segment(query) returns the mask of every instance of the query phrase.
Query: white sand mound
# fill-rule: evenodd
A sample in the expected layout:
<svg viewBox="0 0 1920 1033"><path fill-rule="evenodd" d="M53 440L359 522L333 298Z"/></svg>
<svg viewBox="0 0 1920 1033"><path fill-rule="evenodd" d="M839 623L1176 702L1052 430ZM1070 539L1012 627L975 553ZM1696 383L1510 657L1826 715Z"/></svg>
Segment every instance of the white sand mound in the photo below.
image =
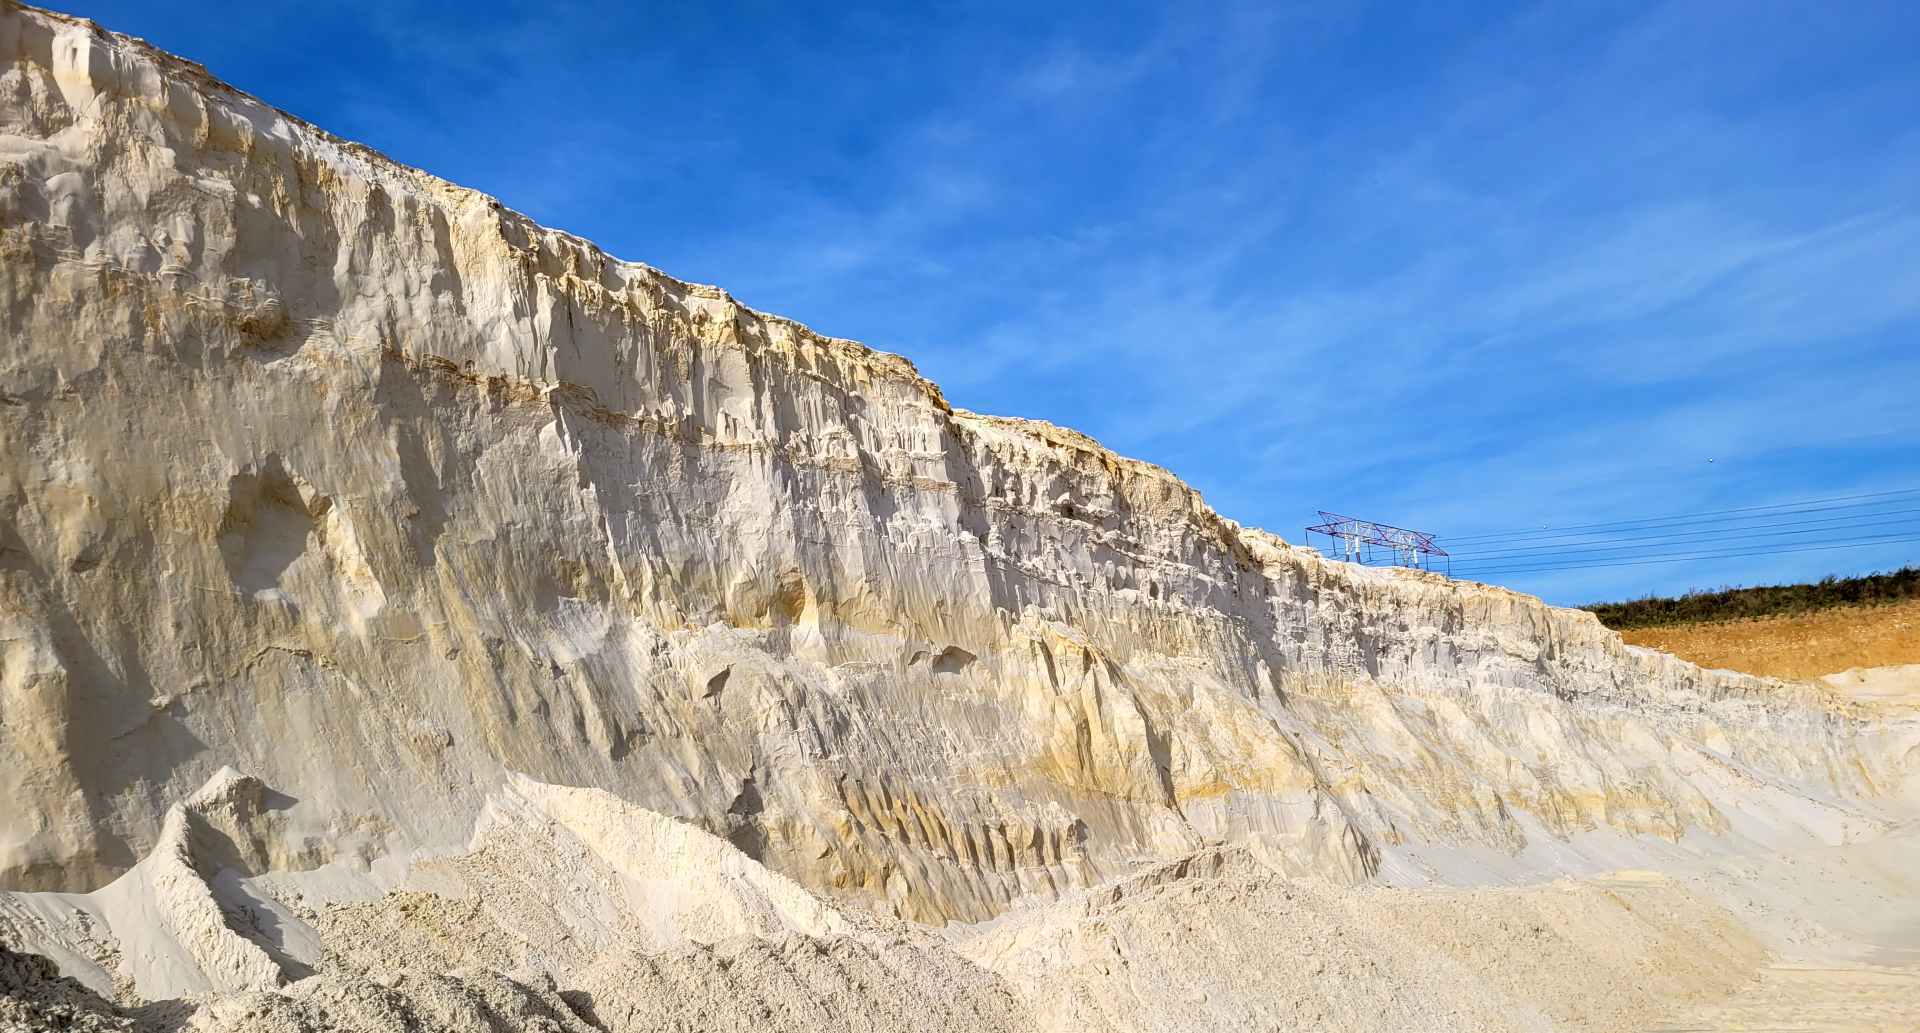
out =
<svg viewBox="0 0 1920 1033"><path fill-rule="evenodd" d="M686 1029L998 1030L1024 1028L1022 1007L1002 980L965 960L941 939L891 919L837 910L712 834L592 790L550 786L517 775L490 799L466 855L418 864L406 888L374 901L332 906L310 918L330 949L322 983L350 985L349 972L371 981L399 971L440 971L476 966L534 974L517 976L536 996L542 980L553 980L576 1014L612 1033Z"/></svg>
<svg viewBox="0 0 1920 1033"><path fill-rule="evenodd" d="M631 805L603 791L546 785L516 774L489 798L465 854L417 862L401 889L383 898L331 907L308 918L336 956L376 971L431 958L442 968L474 964L562 973L579 969L608 951L661 950L733 938L787 935L834 936L851 932L857 924L789 879L748 858L728 842L683 822ZM298 890L300 879L281 879L276 884Z"/></svg>
<svg viewBox="0 0 1920 1033"><path fill-rule="evenodd" d="M548 785L515 774L489 798L466 857L451 866L472 889L485 892L489 910L514 913L520 921L566 921L570 934L610 947L603 934L616 928L624 934L621 944L660 947L740 936L768 936L790 931L816 936L839 935L852 929L847 919L798 884L751 859L729 843L701 829L623 801L606 791Z"/></svg>
<svg viewBox="0 0 1920 1033"><path fill-rule="evenodd" d="M259 782L228 768L170 813L156 849L122 878L92 894L0 894L0 928L21 948L48 955L98 993L127 1000L196 997L271 988L308 973L325 949L369 968L419 968L422 960L439 961L438 971L474 963L557 971L584 966L606 951L668 948L740 937L846 935L858 926L791 880L764 867L714 835L594 790L551 786L513 775L488 800L466 854L416 864L404 892L318 911L303 906L302 886L335 883L331 872L252 879L243 866L262 813Z"/></svg>
<svg viewBox="0 0 1920 1033"><path fill-rule="evenodd" d="M126 999L155 1000L272 987L305 970L302 962L318 953L311 941L286 934L298 921L276 902L248 891L235 867L253 836L248 825L258 817L259 782L225 767L185 802L169 809L156 847L120 879L90 894L0 893L0 929L20 947L53 957L65 971L99 994Z"/></svg>
<svg viewBox="0 0 1920 1033"><path fill-rule="evenodd" d="M1666 880L1561 882L1520 889L1401 889L1284 879L1243 848L1212 851L1055 905L1014 913L978 931L962 949L1009 979L1033 1005L1037 1027L1044 1030L1329 1029L1399 1033L1406 1030L1640 1029L1679 999L1723 993L1745 980L1764 954L1728 914Z"/></svg>
<svg viewBox="0 0 1920 1033"><path fill-rule="evenodd" d="M300 886L338 887L336 873L282 873L255 879L222 862L242 863L251 828L262 820L259 783L228 769L171 814L160 847L120 881L92 895L10 894L0 897L9 938L87 976L87 982L56 979L54 962L29 954L7 954L10 1028L134 1029L399 1031L750 1029L772 1022L789 1028L862 1030L994 1030L1023 1028L1023 1008L1001 978L976 967L937 936L888 918L844 913L703 830L593 790L553 786L515 775L490 796L465 854L417 861L399 889L373 898L308 906ZM123 1005L178 997L181 1003L116 1011L111 996Z"/></svg>

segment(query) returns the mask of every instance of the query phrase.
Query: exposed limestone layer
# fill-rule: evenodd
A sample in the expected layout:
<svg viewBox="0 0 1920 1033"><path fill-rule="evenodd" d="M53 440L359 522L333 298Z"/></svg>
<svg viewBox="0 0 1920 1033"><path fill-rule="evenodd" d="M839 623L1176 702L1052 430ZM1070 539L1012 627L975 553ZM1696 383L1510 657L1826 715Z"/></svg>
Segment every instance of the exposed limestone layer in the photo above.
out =
<svg viewBox="0 0 1920 1033"><path fill-rule="evenodd" d="M1809 687L1712 672L1623 644L1588 616L1495 588L1332 563L1219 517L1176 477L1055 426L956 411L907 362L743 307L719 289L682 283L283 115L180 60L59 15L0 12L0 888L84 890L105 884L180 833L165 815L226 764L287 795L234 806L236 872L369 863L463 843L490 791L516 770L548 783L593 787L709 828L806 886L933 922L990 917L1023 895L1051 895L1213 842L1260 838L1314 868L1364 875L1383 846L1409 840L1520 847L1598 826L1678 840L1690 833L1838 838L1875 827L1872 798L1900 781L1915 737Z"/></svg>

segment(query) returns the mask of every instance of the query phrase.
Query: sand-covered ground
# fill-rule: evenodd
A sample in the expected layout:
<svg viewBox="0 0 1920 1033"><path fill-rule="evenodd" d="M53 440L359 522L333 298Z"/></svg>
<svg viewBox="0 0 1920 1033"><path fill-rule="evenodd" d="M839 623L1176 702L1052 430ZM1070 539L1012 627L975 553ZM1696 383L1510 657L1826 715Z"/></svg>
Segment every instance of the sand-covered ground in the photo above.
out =
<svg viewBox="0 0 1920 1033"><path fill-rule="evenodd" d="M466 852L416 860L398 885L379 889L372 873L337 868L245 878L218 866L220 800L246 783L237 773L214 785L176 823L185 834L113 887L88 895L32 894L0 897L0 1029L314 1033L735 1030L1135 1031L1297 1029L1372 1031L1912 1030L1920 1022L1920 822L1846 845L1741 853L1712 842L1661 845L1597 832L1587 852L1654 865L1555 877L1551 852L1491 866L1441 850L1390 851L1377 877L1354 883L1306 873L1258 843L1215 847L1055 901L1032 901L991 921L932 929L824 900L705 832L600 793L517 779L494 797ZM72 979L26 950L59 957Z"/></svg>

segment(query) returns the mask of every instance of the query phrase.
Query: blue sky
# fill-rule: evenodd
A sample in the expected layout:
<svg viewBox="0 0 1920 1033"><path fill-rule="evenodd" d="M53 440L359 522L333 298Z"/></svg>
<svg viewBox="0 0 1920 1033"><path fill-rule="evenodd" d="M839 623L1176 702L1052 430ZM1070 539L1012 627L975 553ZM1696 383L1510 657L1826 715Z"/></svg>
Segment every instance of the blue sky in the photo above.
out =
<svg viewBox="0 0 1920 1033"><path fill-rule="evenodd" d="M1184 476L1227 516L1295 538L1320 507L1465 537L1515 527L1601 522L1920 487L1920 4L1891 3L970 5L908 11L897 5L363 4L97 3L80 12L188 57L274 104L682 278L721 284L745 302L910 357L962 407L1065 423ZM1511 575L1505 582L1565 604L1712 585L1789 580L1920 563L1920 541L1874 548Z"/></svg>

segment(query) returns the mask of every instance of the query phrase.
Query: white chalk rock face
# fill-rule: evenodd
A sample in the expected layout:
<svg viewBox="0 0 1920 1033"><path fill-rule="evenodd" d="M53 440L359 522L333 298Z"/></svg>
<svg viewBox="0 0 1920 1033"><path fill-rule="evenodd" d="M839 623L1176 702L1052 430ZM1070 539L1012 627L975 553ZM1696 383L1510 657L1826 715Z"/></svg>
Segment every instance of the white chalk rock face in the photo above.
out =
<svg viewBox="0 0 1920 1033"><path fill-rule="evenodd" d="M231 849L216 867L249 874L336 865L379 872L384 859L465 846L489 798L566 822L567 791L508 780L583 787L702 826L806 888L930 922L991 917L1022 896L1052 896L1217 842L1249 841L1315 870L1360 876L1398 844L1462 844L1513 853L1605 828L1678 842L1697 836L1844 838L1877 827L1876 798L1906 778L1911 738L1874 731L1875 716L1815 689L1706 670L1623 644L1591 617L1496 588L1332 563L1219 517L1176 477L1053 425L956 411L908 362L744 307L719 289L683 283L286 116L180 60L66 17L10 7L0 14L0 888L87 892L124 875L147 853L158 900L192 822L218 822ZM239 948L194 963L221 988L271 983L270 961ZM174 942L191 945L207 909L179 879ZM752 913L667 911L675 928L759 921ZM255 777L190 804L189 797L226 765ZM835 919L795 900L778 921L808 931ZM627 872L621 885L644 898L649 875Z"/></svg>

